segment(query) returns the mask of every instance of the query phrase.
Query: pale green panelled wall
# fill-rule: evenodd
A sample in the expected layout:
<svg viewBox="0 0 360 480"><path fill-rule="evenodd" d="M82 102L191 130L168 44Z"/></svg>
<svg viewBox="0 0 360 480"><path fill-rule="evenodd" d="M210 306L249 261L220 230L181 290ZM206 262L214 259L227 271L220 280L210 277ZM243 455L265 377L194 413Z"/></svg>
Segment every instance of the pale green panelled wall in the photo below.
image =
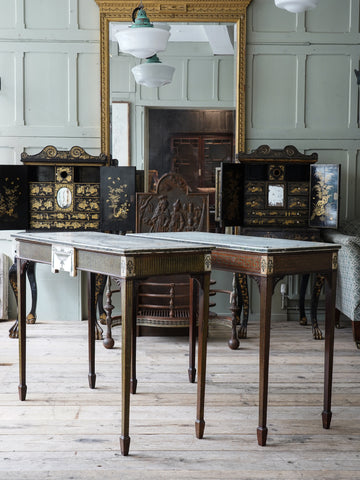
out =
<svg viewBox="0 0 360 480"><path fill-rule="evenodd" d="M253 0L248 10L247 47L246 149L250 150L265 143L277 148L292 144L305 153L318 152L320 162L342 163L341 218L351 218L360 214L359 121L359 91L353 70L359 68L359 0L320 0L318 8L305 14L295 15L277 9L272 0ZM19 164L22 150L34 153L51 143L61 150L79 144L91 153L98 153L100 148L100 118L99 23L98 8L94 0L0 0L0 164ZM81 318L83 309L80 301L82 289L80 278L54 277L43 266L38 269L39 288L38 311L39 320L50 318L68 319ZM13 246L8 232L0 234L0 250L12 258ZM159 96L164 105L171 100L167 97L170 90L162 90ZM220 88L220 101L224 101L231 85L227 79L228 88ZM143 117L141 105L134 116ZM121 75L121 79L130 82L129 76ZM10 315L13 319L16 311L12 306ZM253 303L253 311L257 311L256 298ZM141 156L136 152L134 164Z"/></svg>
<svg viewBox="0 0 360 480"><path fill-rule="evenodd" d="M288 144L293 144L304 153L318 152L320 163L341 163L341 219L352 218L360 215L360 166L359 89L354 72L360 65L359 0L320 0L317 9L297 15L275 8L272 0L253 0L248 10L247 47L247 115L246 134L248 151L265 142L275 148L282 148Z"/></svg>
<svg viewBox="0 0 360 480"><path fill-rule="evenodd" d="M0 165L19 164L21 152L36 153L49 144L61 149L68 149L74 145L80 145L93 155L100 152L100 77L99 16L97 4L92 0L0 0L0 75L1 79L0 102ZM39 291L37 307L38 320L56 319L63 320L80 319L83 315L81 277L71 278L67 275L56 276L51 274L47 266L37 265L37 276ZM15 247L8 232L0 232L0 251L13 258ZM16 318L16 308L13 293L9 293L9 318Z"/></svg>

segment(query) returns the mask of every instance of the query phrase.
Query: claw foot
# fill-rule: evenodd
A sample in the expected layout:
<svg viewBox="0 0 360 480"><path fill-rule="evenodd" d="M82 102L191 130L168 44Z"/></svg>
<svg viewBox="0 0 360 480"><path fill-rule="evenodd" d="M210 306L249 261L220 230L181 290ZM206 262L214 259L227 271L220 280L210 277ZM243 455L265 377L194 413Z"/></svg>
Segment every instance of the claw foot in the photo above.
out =
<svg viewBox="0 0 360 480"><path fill-rule="evenodd" d="M34 315L31 313L30 312L27 316L26 322L29 324L35 324L36 320L36 315Z"/></svg>
<svg viewBox="0 0 360 480"><path fill-rule="evenodd" d="M95 329L95 339L98 340L103 340L103 330L100 326L98 322L96 320Z"/></svg>
<svg viewBox="0 0 360 480"><path fill-rule="evenodd" d="M9 330L9 337L12 338L19 338L18 331L18 320L16 320L13 325Z"/></svg>
<svg viewBox="0 0 360 480"><path fill-rule="evenodd" d="M246 339L247 337L247 326L240 326L238 332L238 338L242 339Z"/></svg>
<svg viewBox="0 0 360 480"><path fill-rule="evenodd" d="M303 317L301 317L299 323L300 325L305 326L307 325L307 317L305 316Z"/></svg>
<svg viewBox="0 0 360 480"><path fill-rule="evenodd" d="M312 331L313 337L316 340L323 340L324 338L322 333L318 326L314 326Z"/></svg>

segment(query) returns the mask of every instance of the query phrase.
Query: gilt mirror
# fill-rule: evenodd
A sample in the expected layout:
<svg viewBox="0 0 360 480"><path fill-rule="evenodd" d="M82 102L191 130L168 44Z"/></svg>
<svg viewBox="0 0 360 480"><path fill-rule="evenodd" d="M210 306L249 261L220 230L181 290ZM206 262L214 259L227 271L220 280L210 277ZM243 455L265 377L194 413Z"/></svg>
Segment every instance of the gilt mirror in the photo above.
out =
<svg viewBox="0 0 360 480"><path fill-rule="evenodd" d="M233 147L233 159L238 151L243 151L245 146L245 57L246 35L246 10L251 0L228 0L212 1L204 0L190 1L172 0L164 3L157 1L145 1L143 5L151 22L163 22L173 25L215 25L224 24L235 33L234 43L236 47L234 51L233 82L233 123L234 137L232 141ZM101 74L101 145L102 153L112 154L112 132L111 117L114 98L110 87L112 75L111 69L112 47L113 42L111 42L112 30L116 29L117 24L130 24L132 12L139 4L135 2L120 0L95 0L100 10L100 27L101 37L100 42ZM127 133L124 142L130 142L129 151L139 139L139 131L135 139ZM158 98L159 94L148 89L148 96L146 105L150 105L151 96ZM147 109L145 115L155 118L160 114L155 110ZM141 136L150 136L149 131L141 131ZM129 75L129 70L124 70L124 78ZM128 106L120 106L122 111L127 111ZM149 165L144 165L145 172L149 169ZM167 113L162 112L161 117L165 118ZM216 72L215 78L220 78ZM122 77L118 73L118 78ZM176 145L176 137L174 141Z"/></svg>

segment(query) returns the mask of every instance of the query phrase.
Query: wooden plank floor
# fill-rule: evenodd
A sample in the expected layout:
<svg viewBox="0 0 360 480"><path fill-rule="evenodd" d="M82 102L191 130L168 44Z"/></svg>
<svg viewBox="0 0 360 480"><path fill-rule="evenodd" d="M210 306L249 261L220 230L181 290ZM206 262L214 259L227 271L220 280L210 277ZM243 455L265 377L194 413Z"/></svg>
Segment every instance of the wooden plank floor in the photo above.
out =
<svg viewBox="0 0 360 480"><path fill-rule="evenodd" d="M258 392L258 325L254 323L249 326L249 339L242 341L239 351L230 351L226 344L230 330L224 326L211 326L209 337L204 440L196 439L194 433L196 386L187 382L187 340L182 337L165 338L143 337L138 339L138 393L131 397L130 456L122 457L119 451L120 403L120 326L114 329L116 348L108 351L97 341L97 388L91 392L87 385L87 324L68 321L61 323L42 322L28 326L28 394L26 403L18 401L17 392L18 376L17 355L18 342L8 338L9 322L0 323L1 344L0 357L0 479L5 480L65 480L119 479L126 475L133 480L156 479L268 479L346 480L360 478L360 354L352 340L350 323L336 332L335 349L332 428L323 431L321 423L324 342L312 340L310 327L301 327L295 322L273 322L272 331L268 420L269 434L267 447L258 447L256 439Z"/></svg>

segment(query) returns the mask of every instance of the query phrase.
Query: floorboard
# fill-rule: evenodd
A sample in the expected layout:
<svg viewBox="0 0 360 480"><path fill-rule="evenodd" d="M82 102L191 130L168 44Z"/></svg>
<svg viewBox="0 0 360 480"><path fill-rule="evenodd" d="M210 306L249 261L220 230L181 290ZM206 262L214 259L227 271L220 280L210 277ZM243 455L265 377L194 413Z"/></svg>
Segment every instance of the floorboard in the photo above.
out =
<svg viewBox="0 0 360 480"><path fill-rule="evenodd" d="M114 328L115 349L105 350L99 341L96 346L97 389L89 390L87 375L87 324L64 322L40 322L27 328L28 339L27 400L21 403L17 396L18 372L18 342L7 337L11 322L0 322L1 347L0 360L0 480L116 480L127 474L131 480L161 479L174 480L208 479L275 480L335 480L359 479L360 463L360 353L352 340L351 323L344 321L344 328L335 331L335 345L332 424L330 430L323 430L321 422L324 342L312 340L310 327L302 327L295 322L273 321L271 336L268 423L268 443L266 447L258 447L256 439L258 408L258 323L250 323L247 339L241 341L240 350L232 351L226 346L230 331L226 326L211 324L209 336L205 415L206 425L204 439L196 439L194 433L196 386L187 382L188 343L185 337L138 337L138 393L131 397L130 433L131 437L130 456L122 457L119 452L121 327Z"/></svg>

